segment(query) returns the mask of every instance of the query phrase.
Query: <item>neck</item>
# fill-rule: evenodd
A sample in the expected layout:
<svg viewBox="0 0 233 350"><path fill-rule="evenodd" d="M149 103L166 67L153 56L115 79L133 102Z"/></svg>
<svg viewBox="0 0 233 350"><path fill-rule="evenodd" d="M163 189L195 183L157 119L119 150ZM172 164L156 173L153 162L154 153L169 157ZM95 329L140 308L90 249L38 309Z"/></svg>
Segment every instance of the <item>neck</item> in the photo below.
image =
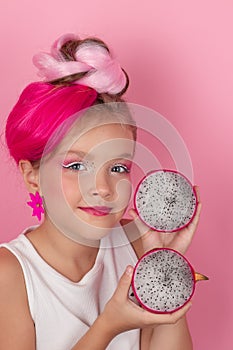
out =
<svg viewBox="0 0 233 350"><path fill-rule="evenodd" d="M99 241L97 241L95 246L84 245L76 242L67 237L56 228L49 220L45 220L37 229L28 233L27 236L40 256L52 267L69 279L77 283L93 266L95 262L99 247Z"/></svg>
<svg viewBox="0 0 233 350"><path fill-rule="evenodd" d="M100 241L91 242L86 244L80 243L73 240L69 238L59 231L49 220L45 220L40 227L41 237L46 243L46 245L50 246L61 256L69 260L76 260L81 258L85 259L85 256L92 254L92 252L99 248Z"/></svg>

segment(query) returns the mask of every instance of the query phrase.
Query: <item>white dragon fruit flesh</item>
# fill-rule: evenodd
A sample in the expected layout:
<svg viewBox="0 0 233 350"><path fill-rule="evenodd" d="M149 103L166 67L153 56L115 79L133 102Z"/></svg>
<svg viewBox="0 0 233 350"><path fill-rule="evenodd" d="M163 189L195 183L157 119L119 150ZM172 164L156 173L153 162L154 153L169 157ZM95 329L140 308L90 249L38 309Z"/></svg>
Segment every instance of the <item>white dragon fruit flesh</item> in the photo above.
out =
<svg viewBox="0 0 233 350"><path fill-rule="evenodd" d="M193 268L186 258L183 255L172 249L166 248L158 248L148 252L141 257L135 266L131 285L130 298L138 303L142 307L147 310L154 313L172 313L185 305L191 298L194 292L196 280L207 280L207 277L198 273L195 273Z"/></svg>
<svg viewBox="0 0 233 350"><path fill-rule="evenodd" d="M134 201L135 208L142 221L148 226L154 230L162 232L171 232L178 231L185 227L190 223L194 216L197 208L197 197L195 189L189 180L182 174L176 171L163 169L151 172L140 181L135 192Z"/></svg>

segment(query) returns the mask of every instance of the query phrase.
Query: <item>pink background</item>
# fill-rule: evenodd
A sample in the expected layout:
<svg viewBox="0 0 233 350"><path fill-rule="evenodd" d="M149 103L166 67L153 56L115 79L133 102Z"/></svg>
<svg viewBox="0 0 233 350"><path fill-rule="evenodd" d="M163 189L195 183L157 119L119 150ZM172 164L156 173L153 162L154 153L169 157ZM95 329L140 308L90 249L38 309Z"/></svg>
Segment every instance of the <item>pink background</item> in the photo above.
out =
<svg viewBox="0 0 233 350"><path fill-rule="evenodd" d="M37 79L36 71L31 62L32 55L42 49L47 50L54 39L65 32L75 32L81 35L97 35L113 47L122 65L130 76L130 86L127 96L127 100L155 109L170 121L179 131L187 145L193 164L195 183L200 186L203 209L197 233L187 255L196 269L210 277L209 281L197 285L193 306L188 316L194 343L194 350L231 350L233 345L232 332L233 317L232 298L232 232L233 164L232 159L233 103L232 99L233 81L233 51L232 46L233 24L232 18L233 4L232 0L198 0L194 1L180 0L149 0L142 2L127 0L110 1L106 0L84 1L70 0L66 1L44 0L37 1L25 0L1 0L0 11L0 23L1 47L0 51L1 107L0 119L3 126L9 112L22 88L29 82ZM16 168L10 161L1 143L0 192L1 242L15 237L24 227L37 223L30 215L30 209L25 205L28 195Z"/></svg>

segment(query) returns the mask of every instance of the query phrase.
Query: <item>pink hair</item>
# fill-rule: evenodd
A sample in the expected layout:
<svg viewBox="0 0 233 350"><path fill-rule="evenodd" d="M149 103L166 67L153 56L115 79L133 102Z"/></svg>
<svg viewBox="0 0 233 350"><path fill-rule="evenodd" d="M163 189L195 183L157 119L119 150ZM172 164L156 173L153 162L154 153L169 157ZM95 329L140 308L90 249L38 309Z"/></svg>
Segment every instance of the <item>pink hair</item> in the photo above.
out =
<svg viewBox="0 0 233 350"><path fill-rule="evenodd" d="M20 159L25 159L33 162L41 159L45 146L52 134L62 122L74 114L94 104L98 95L96 91L89 87L77 84L68 86L55 86L48 83L36 82L30 84L25 88L20 96L18 101L8 117L6 128L6 141L11 155L18 165Z"/></svg>
<svg viewBox="0 0 233 350"><path fill-rule="evenodd" d="M117 60L113 56L105 44L94 40L82 40L74 51L72 60L67 60L61 53L61 49L64 43L71 40L79 41L78 37L72 34L65 34L55 41L51 49L50 53L41 52L33 56L33 62L39 70L38 75L48 81L50 81L70 75L84 72L89 73L82 78L78 80L78 83L88 86L94 89L99 93L117 94L124 89L127 83L127 77Z"/></svg>
<svg viewBox="0 0 233 350"><path fill-rule="evenodd" d="M69 122L65 124L67 129L73 118L67 119L78 112L91 106L96 102L103 103L107 98L113 101L121 101L120 97L126 90L128 86L128 77L124 70L122 70L118 62L114 59L105 43L98 39L92 38L81 40L76 36L72 34L65 34L55 41L51 49L51 53L40 53L34 56L33 60L39 71L39 75L45 78L45 82L38 82L32 83L25 88L8 118L6 126L6 141L11 155L18 165L20 159L24 159L34 162L40 160L43 154L46 144L56 129L66 120ZM64 131L61 127L61 132L56 139L57 143L68 129ZM57 145L50 145L51 149Z"/></svg>

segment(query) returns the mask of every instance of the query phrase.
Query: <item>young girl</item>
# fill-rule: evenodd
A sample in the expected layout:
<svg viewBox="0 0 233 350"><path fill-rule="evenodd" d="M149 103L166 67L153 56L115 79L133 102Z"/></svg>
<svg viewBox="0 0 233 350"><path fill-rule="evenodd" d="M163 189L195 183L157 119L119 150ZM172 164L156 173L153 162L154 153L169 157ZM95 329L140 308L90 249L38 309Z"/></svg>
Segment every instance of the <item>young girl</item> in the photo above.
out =
<svg viewBox="0 0 233 350"><path fill-rule="evenodd" d="M128 78L125 72L114 58L105 43L98 39L92 38L81 40L73 35L63 35L53 46L50 54L42 53L34 57L34 62L45 81L33 83L26 87L8 118L6 126L6 140L11 155L15 160L21 172L30 195L28 203L33 209L33 214L43 219L40 225L27 228L9 243L0 244L0 349L16 350L122 350L169 350L192 349L192 342L184 315L190 307L190 302L174 314L158 315L147 312L132 302L128 297L133 267L141 255L152 248L162 246L159 233L150 231L140 220L133 209L129 210L133 220L122 220L131 195L130 174L136 139L136 128L126 104L121 97L128 87ZM179 233L167 236L167 246L185 253L196 229L200 213L200 202L196 215L191 224Z"/></svg>

